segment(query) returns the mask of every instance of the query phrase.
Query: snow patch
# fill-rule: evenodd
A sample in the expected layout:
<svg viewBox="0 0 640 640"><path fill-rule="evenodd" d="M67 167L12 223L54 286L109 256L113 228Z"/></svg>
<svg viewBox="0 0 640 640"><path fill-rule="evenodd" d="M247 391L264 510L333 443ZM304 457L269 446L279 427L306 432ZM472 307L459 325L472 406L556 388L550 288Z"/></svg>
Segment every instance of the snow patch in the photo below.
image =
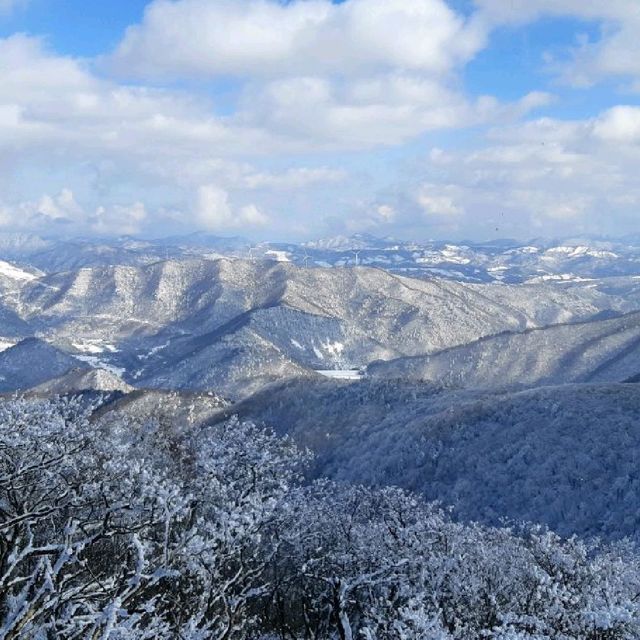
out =
<svg viewBox="0 0 640 640"><path fill-rule="evenodd" d="M0 261L0 276L6 277L13 280L26 282L34 280L38 277L35 274L25 271L6 261Z"/></svg>
<svg viewBox="0 0 640 640"><path fill-rule="evenodd" d="M8 349L14 346L18 343L16 341L12 341L8 339L2 338L0 338L0 352L6 351Z"/></svg>
<svg viewBox="0 0 640 640"><path fill-rule="evenodd" d="M163 350L169 346L170 342L171 341L167 341L167 342L161 345L154 347L147 353L140 356L139 357L140 360L147 360L152 357L159 352Z"/></svg>
<svg viewBox="0 0 640 640"><path fill-rule="evenodd" d="M268 250L264 255L278 262L291 262L288 256L288 252L284 251L272 250Z"/></svg>
<svg viewBox="0 0 640 640"><path fill-rule="evenodd" d="M363 378L363 374L361 370L355 369L343 369L341 370L316 370L316 374L317 373L325 377L333 379L348 380L353 380L351 381L359 380Z"/></svg>
<svg viewBox="0 0 640 640"><path fill-rule="evenodd" d="M565 273L561 274L550 274L538 276L530 279L526 281L526 284L533 284L545 282L593 282L594 278L585 278L569 273Z"/></svg>
<svg viewBox="0 0 640 640"><path fill-rule="evenodd" d="M328 338L326 342L321 344L322 348L333 358L340 358L344 350L344 344L337 341L333 342L332 343Z"/></svg>
<svg viewBox="0 0 640 640"><path fill-rule="evenodd" d="M107 352L114 353L118 352L118 350L114 345L95 340L81 340L83 341L72 342L72 346L79 351L90 354L99 354Z"/></svg>
<svg viewBox="0 0 640 640"><path fill-rule="evenodd" d="M574 258L588 256L598 258L616 258L620 257L616 253L609 251L593 249L586 246L560 246L551 248L546 251L546 255L563 255L570 258Z"/></svg>
<svg viewBox="0 0 640 640"><path fill-rule="evenodd" d="M79 360L88 364L92 367L98 369L103 369L121 378L125 373L127 371L123 368L112 365L102 360L96 356L84 355L75 355L74 357Z"/></svg>

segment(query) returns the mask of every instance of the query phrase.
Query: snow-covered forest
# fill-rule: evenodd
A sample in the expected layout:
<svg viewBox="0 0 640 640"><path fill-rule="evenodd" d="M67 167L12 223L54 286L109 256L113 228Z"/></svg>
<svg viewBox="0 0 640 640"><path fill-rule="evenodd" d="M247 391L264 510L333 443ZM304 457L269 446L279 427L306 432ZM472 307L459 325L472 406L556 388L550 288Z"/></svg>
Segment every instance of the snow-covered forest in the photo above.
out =
<svg viewBox="0 0 640 640"><path fill-rule="evenodd" d="M454 640L631 639L640 636L640 557L630 544L563 539L542 528L524 525L501 528L454 522L442 508L398 489L335 484L327 479L305 484L302 473L311 456L286 439L235 418L211 427L159 418L139 419L111 412L100 418L79 400L14 400L0 404L0 637L46 639L95 638L117 640L180 638L186 640L258 638L307 639L397 639Z"/></svg>

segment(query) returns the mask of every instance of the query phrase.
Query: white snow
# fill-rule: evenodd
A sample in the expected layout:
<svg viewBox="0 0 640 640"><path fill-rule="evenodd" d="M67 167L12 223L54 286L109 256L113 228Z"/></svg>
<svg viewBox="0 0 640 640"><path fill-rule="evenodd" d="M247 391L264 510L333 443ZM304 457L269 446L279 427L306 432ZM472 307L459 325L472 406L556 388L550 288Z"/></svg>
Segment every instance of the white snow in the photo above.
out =
<svg viewBox="0 0 640 640"><path fill-rule="evenodd" d="M465 276L461 272L438 268L434 267L430 267L428 270L430 274L440 275L445 277L458 278L462 278Z"/></svg>
<svg viewBox="0 0 640 640"><path fill-rule="evenodd" d="M570 258L573 258L586 256L598 258L618 258L618 255L610 251L593 249L587 246L559 246L557 247L552 247L545 252L547 256L550 255L563 255Z"/></svg>
<svg viewBox="0 0 640 640"><path fill-rule="evenodd" d="M363 376L362 372L357 369L345 369L343 370L316 370L317 373L328 378L346 380L360 380Z"/></svg>
<svg viewBox="0 0 640 640"><path fill-rule="evenodd" d="M104 343L99 340L81 340L76 342L72 342L72 346L79 351L90 354L100 354L106 352L114 353L119 350L112 344Z"/></svg>
<svg viewBox="0 0 640 640"><path fill-rule="evenodd" d="M126 370L123 368L117 367L105 362L99 358L95 356L85 355L75 355L74 357L79 360L85 362L95 368L99 369L103 369L110 372L119 377L121 377L125 374Z"/></svg>
<svg viewBox="0 0 640 640"><path fill-rule="evenodd" d="M37 276L21 269L10 263L0 260L0 275L14 280L23 281L31 281L37 278Z"/></svg>
<svg viewBox="0 0 640 640"><path fill-rule="evenodd" d="M11 341L10 339L0 338L0 352L6 351L8 349L16 345L16 341Z"/></svg>
<svg viewBox="0 0 640 640"><path fill-rule="evenodd" d="M288 256L288 252L284 251L270 250L265 253L265 255L273 259L278 262L291 262Z"/></svg>
<svg viewBox="0 0 640 640"><path fill-rule="evenodd" d="M140 358L142 360L146 360L152 357L152 356L168 347L171 341L167 341L167 342L161 345L154 347L146 354L141 355Z"/></svg>
<svg viewBox="0 0 640 640"><path fill-rule="evenodd" d="M327 341L321 344L322 348L333 358L340 358L344 350L344 344L337 341L333 342L332 343L328 338Z"/></svg>
<svg viewBox="0 0 640 640"><path fill-rule="evenodd" d="M526 281L527 284L531 284L547 282L592 282L593 278L585 278L569 273L564 273L562 274L548 274L535 277Z"/></svg>
<svg viewBox="0 0 640 640"><path fill-rule="evenodd" d="M72 346L80 351L87 353L99 354L104 352L104 349L98 345L85 343L72 343Z"/></svg>

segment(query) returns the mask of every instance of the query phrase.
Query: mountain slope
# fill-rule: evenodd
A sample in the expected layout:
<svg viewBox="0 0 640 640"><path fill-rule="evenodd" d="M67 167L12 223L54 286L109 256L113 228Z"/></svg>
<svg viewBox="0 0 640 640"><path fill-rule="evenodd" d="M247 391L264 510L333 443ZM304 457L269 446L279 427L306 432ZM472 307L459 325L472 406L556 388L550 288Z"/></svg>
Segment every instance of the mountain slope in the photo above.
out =
<svg viewBox="0 0 640 640"><path fill-rule="evenodd" d="M28 390L31 394L50 396L48 395L66 395L86 391L101 391L105 392L116 391L127 393L134 389L112 372L101 369L73 369L65 374L42 383Z"/></svg>
<svg viewBox="0 0 640 640"><path fill-rule="evenodd" d="M596 288L532 285L513 287L502 285L473 286L444 280L420 280L401 277L378 269L304 269L291 264L260 261L198 259L160 262L144 266L120 266L88 268L50 275L25 284L15 308L21 316L51 333L94 339L98 337L120 340L134 335L151 336L164 330L175 333L204 334L219 328L243 313L276 307L295 310L313 317L330 318L341 322L346 338L365 339L385 346L390 352L411 355L435 351L506 330L518 330L560 322L586 320L605 310L628 311L640 309L640 282L636 288L608 294ZM299 340L293 331L289 337Z"/></svg>
<svg viewBox="0 0 640 640"><path fill-rule="evenodd" d="M68 354L41 340L33 338L29 338L22 341L0 354L0 392L7 392L30 389L44 382L65 374L74 369L87 369L86 365Z"/></svg>
<svg viewBox="0 0 640 640"><path fill-rule="evenodd" d="M138 386L165 389L186 389L199 391L212 390L233 398L246 397L260 388L277 380L303 376L314 376L313 372L287 358L279 349L243 324L235 324L203 336L177 339L145 361L144 366L131 376Z"/></svg>
<svg viewBox="0 0 640 640"><path fill-rule="evenodd" d="M570 382L622 382L640 373L640 314L632 313L619 318L569 325L560 325L517 333L505 333L430 355L374 363L368 367L368 374L374 377L418 379L443 382L469 387L499 387L518 385L560 384Z"/></svg>
<svg viewBox="0 0 640 640"><path fill-rule="evenodd" d="M312 475L376 485L399 485L454 507L458 517L497 524L503 517L545 523L562 534L601 535L610 538L639 537L640 515L636 507L640 498L640 388L635 385L570 385L510 393L451 390L421 383L364 380L350 385L327 380L314 383L293 381L273 386L228 410L243 417L267 423L317 453Z"/></svg>
<svg viewBox="0 0 640 640"><path fill-rule="evenodd" d="M214 393L180 392L165 390L135 390L128 393L115 395L108 395L102 404L94 413L94 419L98 419L111 412L124 415L133 420L142 421L153 419L162 423L168 421L174 425L200 425L215 420L225 411L229 409L230 403Z"/></svg>
<svg viewBox="0 0 640 640"><path fill-rule="evenodd" d="M472 285L438 279L425 280L406 278L375 268L302 268L290 263L259 260L189 258L138 265L99 266L25 279L17 292L3 300L25 325L29 335L37 335L95 368L111 369L130 383L163 388L212 389L238 398L275 379L307 374L312 370L360 368L374 361L432 354L506 331L516 332L560 322L577 322L640 309L640 282L630 278L588 284Z"/></svg>

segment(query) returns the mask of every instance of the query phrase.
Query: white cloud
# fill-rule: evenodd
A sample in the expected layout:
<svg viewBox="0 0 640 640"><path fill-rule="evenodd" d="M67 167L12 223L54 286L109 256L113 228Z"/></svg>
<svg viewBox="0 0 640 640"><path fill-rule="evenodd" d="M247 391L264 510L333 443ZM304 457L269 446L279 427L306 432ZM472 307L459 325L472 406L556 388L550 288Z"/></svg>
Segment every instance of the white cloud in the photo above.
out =
<svg viewBox="0 0 640 640"><path fill-rule="evenodd" d="M463 208L458 202L461 194L461 189L456 185L447 184L443 185L433 184L423 184L420 188L416 200L428 218L432 216L441 217L447 217L458 216L465 212Z"/></svg>
<svg viewBox="0 0 640 640"><path fill-rule="evenodd" d="M618 106L609 110L596 120L594 124L594 134L606 141L611 141L623 143L627 143L640 142L640 107L626 106Z"/></svg>
<svg viewBox="0 0 640 640"><path fill-rule="evenodd" d="M319 184L337 183L346 179L346 173L341 170L326 167L314 168L301 167L288 169L281 173L248 171L238 180L238 185L248 189L262 189L266 188L282 190L299 189Z"/></svg>
<svg viewBox="0 0 640 640"><path fill-rule="evenodd" d="M408 141L425 132L451 129L491 122L516 120L533 110L551 103L553 98L549 93L533 92L510 104L503 104L493 98L485 96L471 102L446 82L402 73L394 73L341 81L315 77L289 78L272 81L247 91L241 107L242 119L257 128L263 127L274 133L311 144L317 148L340 149L356 149L384 145L395 145Z"/></svg>
<svg viewBox="0 0 640 640"><path fill-rule="evenodd" d="M95 77L80 63L70 58L53 55L44 50L40 40L17 34L0 42L0 148L17 149L42 148L49 144L62 145L66 153L78 148L85 149L90 144L105 151L127 151L133 154L165 152L178 140L191 149L198 140L201 145L228 142L232 137L231 132L208 114L205 106L186 96L167 91L121 86Z"/></svg>
<svg viewBox="0 0 640 640"><path fill-rule="evenodd" d="M158 64L163 73L171 71L154 58L171 46L178 66L195 56L206 68L175 67L175 73L243 73L238 101L225 116L215 115L215 100L189 91L123 83L95 72L93 63L52 53L41 39L19 34L0 40L0 182L10 211L29 209L28 219L56 227L75 220L84 228L102 232L153 228L155 219L177 230L188 224L248 229L265 224L264 210L276 211L285 232L293 228L280 211L302 206L311 217L321 215L298 194L312 193L329 206L343 211L353 205L346 196L317 194L323 185L346 183L346 171L333 167L327 151L362 150L378 145L399 145L425 132L496 120L513 120L549 101L547 94L533 93L508 106L486 96L470 102L462 93L458 72L483 44L482 30L467 23L441 0L350 0L338 6L326 0L297 0L284 5L271 0L153 2L140 26L129 31L115 57L123 62L125 49L146 65ZM181 27L193 21L213 29L211 37L199 38L197 27L181 44L157 42L168 15L175 17L175 31L167 31L166 37L184 37ZM203 185L215 185L239 205L193 206L193 194ZM63 187L82 195L83 206L72 210L54 195L38 200L39 192L58 193ZM283 170L269 168L269 158L277 154ZM386 216L376 214L374 224L389 224ZM312 153L310 167L297 160ZM224 34L210 26L219 18ZM213 59L211 47L223 47Z"/></svg>
<svg viewBox="0 0 640 640"><path fill-rule="evenodd" d="M262 193L302 190L325 183L335 183L345 178L345 172L326 166L311 167L297 166L294 159L283 171L258 169L242 157L262 156L274 150L287 151L290 140L253 125L215 116L209 102L181 92L120 84L96 77L85 63L48 52L41 41L22 34L0 40L0 176L5 200L12 193L12 202L3 204L15 213L26 206L32 221L37 212L41 224L62 224L73 219L72 213L87 221L77 210L72 211L58 196L45 196L39 201L33 187L55 193L64 186L84 194L85 208L95 210L100 204L105 206L86 227L98 230L145 229L162 206L172 208L174 213L165 217L179 228L180 216L176 212L182 210L182 223L189 222L189 203L193 190L202 184L215 183L232 192L258 191ZM122 201L145 202L148 208L156 193L155 200L146 216L119 210ZM255 224L259 217L254 210L245 210L244 217ZM93 205L86 193L93 193Z"/></svg>
<svg viewBox="0 0 640 640"><path fill-rule="evenodd" d="M475 0L476 12L467 20L452 10L444 0L349 0L338 5L326 0L295 0L285 3L274 0L156 0L148 6L141 24L130 27L111 59L111 63L124 74L146 78L207 77L294 78L317 77L365 78L375 75L399 73L435 79L446 77L469 61L485 46L492 30L503 25L521 26L544 17L570 17L603 25L601 36L596 42L585 42L572 52L572 60L563 70L565 78L574 84L589 84L612 75L631 77L640 86L640 12L636 0Z"/></svg>
<svg viewBox="0 0 640 640"><path fill-rule="evenodd" d="M328 0L295 0L285 3L274 0L156 0L148 6L141 24L131 27L107 64L129 77L156 79L195 77L202 79L232 78L240 84L240 97L233 121L253 129L267 131L296 148L352 149L399 144L425 132L475 124L499 117L506 107L491 99L468 100L461 89L459 71L486 45L487 31L482 21L465 19L450 8L444 0L347 0L339 5ZM548 103L543 94L532 93L529 98L509 107L513 117Z"/></svg>
<svg viewBox="0 0 640 640"><path fill-rule="evenodd" d="M256 205L251 204L236 208L232 206L228 193L224 190L215 185L203 185L198 189L194 211L194 220L200 228L216 231L249 227L263 226L269 222L268 218Z"/></svg>
<svg viewBox="0 0 640 640"><path fill-rule="evenodd" d="M620 106L582 123L542 119L522 124L525 115L551 104L554 97L536 90L507 105L490 96L469 97L464 92L461 70L485 46L488 33L498 25L522 23L546 15L576 15L608 25L596 49L590 43L574 59L588 61L586 77L593 78L614 35L627 29L628 2L613 0L606 4L575 0L479 1L480 11L467 20L440 0L347 0L339 5L326 0L154 0L140 25L130 28L111 58L87 62L51 53L41 40L23 35L0 39L0 180L5 200L0 212L0 224L39 225L52 228L74 225L79 229L101 233L158 230L159 225L250 232L269 223L276 233L304 227L306 233L324 219L353 230L361 228L392 230L434 223L446 230L476 225L498 226L497 211L504 210L533 226L549 220L579 223L609 207L629 213L637 204L632 169L637 161L638 108ZM427 174L397 197L387 191L377 200L370 194L392 180L400 154L369 156L337 153L404 144L426 132L460 128L470 125L492 125L485 147L469 153L434 150ZM233 99L218 116L215 86L208 80L233 84ZM141 84L129 84L108 75L115 68ZM168 86L184 88L158 88L166 77L180 81ZM191 92L188 78L196 78L202 91Z"/></svg>
<svg viewBox="0 0 640 640"><path fill-rule="evenodd" d="M148 216L145 206L140 202L129 205L120 205L100 206L93 210L86 209L78 203L72 191L64 187L57 195L44 194L36 200L20 202L12 205L0 202L0 226L12 229L28 229L43 232L51 232L111 234L115 232L126 234L134 234L141 231Z"/></svg>
<svg viewBox="0 0 640 640"><path fill-rule="evenodd" d="M462 95L442 83L413 76L393 74L352 80L344 82L315 77L275 80L247 93L242 106L244 117L255 127L261 126L293 139L313 141L316 145L338 148L359 148L385 144L398 144L429 130L443 129L476 123L484 117L480 109L468 103Z"/></svg>
<svg viewBox="0 0 640 640"><path fill-rule="evenodd" d="M339 5L327 0L299 0L283 3L272 0L156 0L147 7L142 24L129 28L113 57L113 63L125 73L141 76L182 77L186 75L213 76L270 76L277 75L300 76L334 74L349 75L397 69L411 70L441 75L468 60L484 46L485 34L452 11L443 0L349 0Z"/></svg>
<svg viewBox="0 0 640 640"><path fill-rule="evenodd" d="M22 205L22 209L29 215L41 216L45 219L56 222L72 222L77 221L85 215L76 201L72 191L65 187L57 196L43 195L37 203L33 204L26 204ZM32 209L31 213L28 209Z"/></svg>
<svg viewBox="0 0 640 640"><path fill-rule="evenodd" d="M502 25L520 26L544 17L571 17L601 25L600 39L594 41L584 40L570 52L570 61L556 62L553 66L559 69L564 79L571 84L578 86L588 86L596 82L613 77L629 77L636 89L640 90L640 41L637 36L640 29L640 13L638 0L509 0L474 0L480 11L474 18L486 30Z"/></svg>
<svg viewBox="0 0 640 640"><path fill-rule="evenodd" d="M130 235L138 233L142 230L149 217L145 205L141 202L136 202L130 205L121 205L99 206L93 215L88 216L88 222L92 231L95 233L108 234L113 233L116 229L119 234Z"/></svg>
<svg viewBox="0 0 640 640"><path fill-rule="evenodd" d="M543 235L585 233L615 233L636 220L640 206L640 187L637 180L637 167L640 162L640 108L620 106L610 109L593 118L581 121L563 121L545 118L521 124L494 128L488 133L486 144L470 152L432 150L425 165L425 178L412 188L404 189L402 202L416 202L417 210L438 229L449 221L448 230L487 237L499 235L520 237L537 232ZM406 216L400 222L410 225L411 209L405 205Z"/></svg>
<svg viewBox="0 0 640 640"><path fill-rule="evenodd" d="M383 223L389 224L394 222L397 216L397 212L395 208L387 204L382 204L377 207L376 212L379 217Z"/></svg>

